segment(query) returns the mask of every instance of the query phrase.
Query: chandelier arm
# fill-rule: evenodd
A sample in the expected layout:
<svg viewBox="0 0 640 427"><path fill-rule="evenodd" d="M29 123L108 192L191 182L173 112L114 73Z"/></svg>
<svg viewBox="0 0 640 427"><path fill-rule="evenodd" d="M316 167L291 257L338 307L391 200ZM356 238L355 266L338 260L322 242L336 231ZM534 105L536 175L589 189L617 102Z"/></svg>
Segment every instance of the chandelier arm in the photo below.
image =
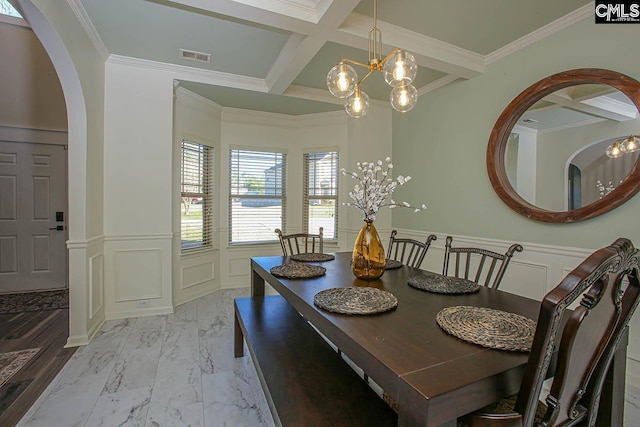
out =
<svg viewBox="0 0 640 427"><path fill-rule="evenodd" d="M352 63L353 64L367 68L370 68L369 65L364 63L353 60L347 58L343 58L340 62Z"/></svg>
<svg viewBox="0 0 640 427"><path fill-rule="evenodd" d="M380 67L382 67L394 54L400 50L400 49L396 47L384 58L380 61Z"/></svg>

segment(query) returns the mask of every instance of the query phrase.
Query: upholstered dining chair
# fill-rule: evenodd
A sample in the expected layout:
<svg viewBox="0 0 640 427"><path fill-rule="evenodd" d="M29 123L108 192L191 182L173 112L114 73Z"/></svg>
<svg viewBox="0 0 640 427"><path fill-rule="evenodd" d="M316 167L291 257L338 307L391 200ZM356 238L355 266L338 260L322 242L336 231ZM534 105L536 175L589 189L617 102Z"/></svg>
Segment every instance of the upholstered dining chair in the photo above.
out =
<svg viewBox="0 0 640 427"><path fill-rule="evenodd" d="M284 256L287 256L302 253L323 253L323 227L319 227L319 234L299 233L284 235L280 229L275 229L275 232L278 236Z"/></svg>
<svg viewBox="0 0 640 427"><path fill-rule="evenodd" d="M392 230L391 234L386 258L398 261L403 264L416 268L420 267L429 248L432 241L437 240L437 236L432 234L428 236L426 241L422 242L414 239L397 237L397 230Z"/></svg>
<svg viewBox="0 0 640 427"><path fill-rule="evenodd" d="M504 427L521 426L593 426L598 415L601 394L609 368L629 322L640 300L639 264L640 254L628 239L619 238L609 246L594 252L562 280L559 285L547 294L542 302L530 354L518 394L465 417L458 424L464 426L500 426ZM557 357L550 390L544 402L539 401L539 396L553 356L557 350ZM567 307L581 297L579 305L572 310ZM623 374L619 380L625 381ZM612 420L604 424L611 425Z"/></svg>
<svg viewBox="0 0 640 427"><path fill-rule="evenodd" d="M482 285L497 289L501 282L508 266L514 253L523 251L523 247L519 244L514 244L510 246L504 254L502 254L482 248L470 247L453 247L452 242L453 238L447 235L445 245L445 251L443 271L443 275L452 275L456 277L461 277L475 282ZM449 274L451 257L453 256L455 265L451 274Z"/></svg>

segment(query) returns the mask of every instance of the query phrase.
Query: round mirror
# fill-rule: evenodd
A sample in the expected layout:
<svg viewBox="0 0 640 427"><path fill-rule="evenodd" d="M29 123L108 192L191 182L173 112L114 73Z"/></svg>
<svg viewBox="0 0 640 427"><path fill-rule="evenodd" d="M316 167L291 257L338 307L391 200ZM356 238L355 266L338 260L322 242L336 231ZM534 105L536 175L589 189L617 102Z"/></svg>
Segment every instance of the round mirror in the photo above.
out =
<svg viewBox="0 0 640 427"><path fill-rule="evenodd" d="M498 119L492 131L487 152L487 165L490 181L498 196L513 210L531 219L548 222L574 222L594 217L619 206L640 190L640 120L638 116L640 105L640 82L617 72L600 69L578 69L564 72L545 78L526 89L509 104Z"/></svg>

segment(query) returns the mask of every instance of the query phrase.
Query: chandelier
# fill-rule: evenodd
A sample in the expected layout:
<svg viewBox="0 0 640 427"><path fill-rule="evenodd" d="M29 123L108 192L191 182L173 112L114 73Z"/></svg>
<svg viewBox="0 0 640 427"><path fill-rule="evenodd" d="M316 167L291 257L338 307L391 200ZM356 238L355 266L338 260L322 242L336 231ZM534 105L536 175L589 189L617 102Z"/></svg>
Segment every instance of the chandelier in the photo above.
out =
<svg viewBox="0 0 640 427"><path fill-rule="evenodd" d="M368 44L368 63L362 63L348 58L344 58L330 70L327 76L327 85L330 93L339 98L346 98L344 103L346 112L352 117L357 118L364 116L367 112L369 107L369 96L364 92L362 84L368 77L376 71L382 72L386 81L392 88L390 96L390 102L393 108L402 113L410 110L415 106L418 96L416 88L411 84L417 75L417 64L413 55L406 51L396 48L383 59L382 54L382 33L377 27L377 0L374 0L373 11L373 28L369 31ZM368 72L359 80L355 70L349 63L367 68Z"/></svg>
<svg viewBox="0 0 640 427"><path fill-rule="evenodd" d="M636 135L632 135L627 138L618 139L612 143L606 150L606 155L611 158L616 158L621 156L626 153L632 153L640 150L640 138Z"/></svg>

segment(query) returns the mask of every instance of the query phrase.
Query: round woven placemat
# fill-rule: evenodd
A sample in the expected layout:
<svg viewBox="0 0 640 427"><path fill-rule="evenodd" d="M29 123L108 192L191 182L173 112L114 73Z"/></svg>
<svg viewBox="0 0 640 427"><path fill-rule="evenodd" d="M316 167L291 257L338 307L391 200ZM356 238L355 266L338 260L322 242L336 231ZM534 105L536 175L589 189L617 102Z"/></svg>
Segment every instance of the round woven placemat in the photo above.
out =
<svg viewBox="0 0 640 427"><path fill-rule="evenodd" d="M426 274L415 275L408 278L408 284L412 287L434 293L449 294L459 294L474 293L479 291L480 285L469 280L436 274Z"/></svg>
<svg viewBox="0 0 640 427"><path fill-rule="evenodd" d="M290 264L285 264L276 266L271 268L270 271L274 276L291 279L306 278L311 278L321 276L325 274L326 270L325 268L320 266L300 263L292 263Z"/></svg>
<svg viewBox="0 0 640 427"><path fill-rule="evenodd" d="M364 315L384 312L395 308L398 304L397 298L392 294L386 291L370 287L351 287L347 288L332 288L323 290L317 293L314 297L314 304L323 309L333 312L345 314L353 314Z"/></svg>
<svg viewBox="0 0 640 427"><path fill-rule="evenodd" d="M489 348L504 350L526 352L530 350L537 323L530 319L513 313L481 307L459 306L444 308L436 316L436 320L439 326L447 332L463 340Z"/></svg>
<svg viewBox="0 0 640 427"><path fill-rule="evenodd" d="M293 261L314 262L322 262L336 259L334 255L319 253L301 253L299 254L295 254L290 257Z"/></svg>
<svg viewBox="0 0 640 427"><path fill-rule="evenodd" d="M401 267L402 265L402 263L396 260L388 259L386 259L385 262L385 269L396 269Z"/></svg>

